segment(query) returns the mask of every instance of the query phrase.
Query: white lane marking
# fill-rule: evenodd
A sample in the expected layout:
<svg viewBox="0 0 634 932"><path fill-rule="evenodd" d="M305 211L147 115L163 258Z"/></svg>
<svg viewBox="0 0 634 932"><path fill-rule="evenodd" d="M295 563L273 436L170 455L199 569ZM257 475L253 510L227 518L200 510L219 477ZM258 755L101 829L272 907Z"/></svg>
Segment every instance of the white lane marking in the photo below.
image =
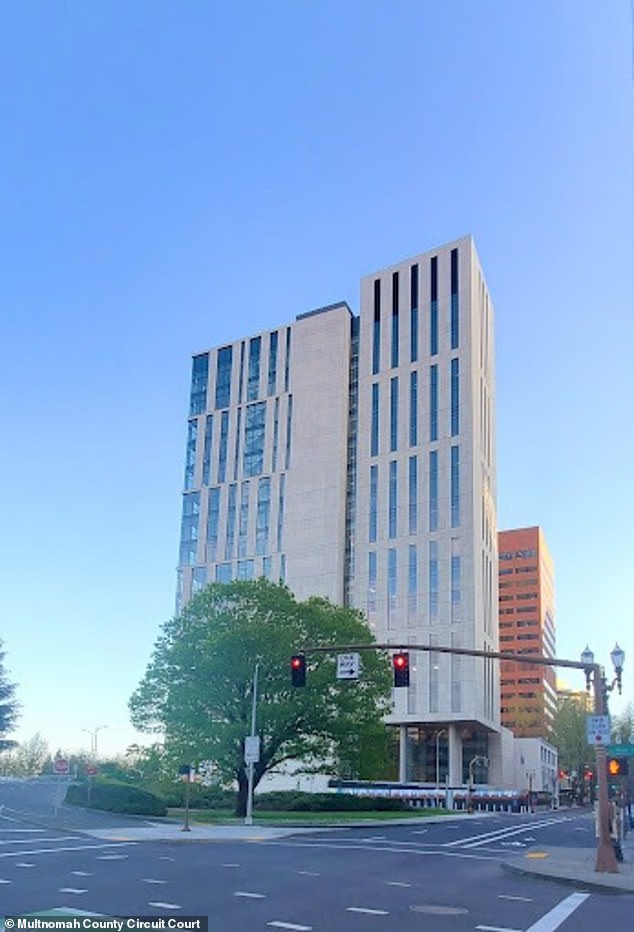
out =
<svg viewBox="0 0 634 932"><path fill-rule="evenodd" d="M474 928L480 932L522 932L522 930L513 929L506 927L497 927L485 925L478 925Z"/></svg>
<svg viewBox="0 0 634 932"><path fill-rule="evenodd" d="M136 845L138 842L128 842L124 843L104 844L94 845L96 844L69 846L61 846L54 848L35 849L19 852L0 852L0 858L7 858L26 855L53 853L64 851L93 850L101 850L110 847L120 847L124 845Z"/></svg>
<svg viewBox="0 0 634 932"><path fill-rule="evenodd" d="M109 854L105 855L97 856L96 860L97 859L104 860L120 860L129 858L127 854Z"/></svg>
<svg viewBox="0 0 634 932"><path fill-rule="evenodd" d="M79 870L75 870L77 871L71 871L71 874L77 876L92 876L94 875L90 872L83 871Z"/></svg>
<svg viewBox="0 0 634 932"><path fill-rule="evenodd" d="M248 898L265 898L265 894L252 892L242 891L235 891L233 895L237 897Z"/></svg>
<svg viewBox="0 0 634 932"><path fill-rule="evenodd" d="M32 828L24 828L16 829L12 828L10 829L0 828L0 834L17 833L41 833L44 829Z"/></svg>
<svg viewBox="0 0 634 932"><path fill-rule="evenodd" d="M62 836L39 838L37 839L38 843L62 841L78 839L78 835L71 835L67 836ZM29 838L27 839L12 839L0 840L0 845L16 845L32 843L33 839Z"/></svg>
<svg viewBox="0 0 634 932"><path fill-rule="evenodd" d="M267 923L267 926L291 930L295 930L295 932L312 932L313 927L311 926L302 925L275 920Z"/></svg>
<svg viewBox="0 0 634 932"><path fill-rule="evenodd" d="M563 819L545 819L541 822L537 823L533 822L515 827L510 826L482 834L455 840L449 843L445 843L444 847L454 847L461 846L467 848L476 847L494 841L500 841L505 838L524 833L529 830L551 826L567 820Z"/></svg>
<svg viewBox="0 0 634 932"><path fill-rule="evenodd" d="M466 853L458 851L446 851L435 847L422 850L412 847L404 848L395 848L384 845L371 847L362 845L354 845L350 844L340 845L318 842L304 842L262 841L262 845L290 847L325 848L341 851L358 850L375 852L406 853L424 856L445 857L466 859L499 861L500 857L492 857L488 855ZM503 853L508 856L507 852Z"/></svg>
<svg viewBox="0 0 634 932"><path fill-rule="evenodd" d="M182 909L182 906L176 904L159 901L152 901L147 904L150 906L159 908L177 910Z"/></svg>
<svg viewBox="0 0 634 932"><path fill-rule="evenodd" d="M82 894L88 892L87 889L74 888L70 887L64 887L62 888L58 888L58 892L63 893Z"/></svg>
<svg viewBox="0 0 634 932"><path fill-rule="evenodd" d="M23 868L30 868L35 866L34 863L28 862L18 862L17 864L16 862L16 867Z"/></svg>
<svg viewBox="0 0 634 932"><path fill-rule="evenodd" d="M548 912L529 928L525 932L553 932L591 895L588 893L573 893Z"/></svg>
<svg viewBox="0 0 634 932"><path fill-rule="evenodd" d="M358 913L377 915L387 915L390 913L385 910L368 908L356 907L348 907L347 911Z"/></svg>
<svg viewBox="0 0 634 932"><path fill-rule="evenodd" d="M358 839L362 842L366 842L381 841L387 840L385 835L376 835L374 836L370 836Z"/></svg>
<svg viewBox="0 0 634 932"><path fill-rule="evenodd" d="M167 880L163 879L141 878L142 882L148 883L151 884L166 884Z"/></svg>
<svg viewBox="0 0 634 932"><path fill-rule="evenodd" d="M428 832L428 829L420 829L418 830L414 830L413 829L412 834L424 834Z"/></svg>
<svg viewBox="0 0 634 932"><path fill-rule="evenodd" d="M4 879L0 878L0 884L8 884L12 883L12 881L8 879Z"/></svg>
<svg viewBox="0 0 634 932"><path fill-rule="evenodd" d="M159 858L157 859L171 861L173 862L175 860L174 857L168 856L159 856Z"/></svg>
<svg viewBox="0 0 634 932"><path fill-rule="evenodd" d="M223 863L221 866L225 868L236 868L240 867L240 864L231 862L227 862L229 863Z"/></svg>
<svg viewBox="0 0 634 932"><path fill-rule="evenodd" d="M308 876L312 877L316 877L320 876L320 873L311 871L304 870L300 870L296 872L300 875Z"/></svg>
<svg viewBox="0 0 634 932"><path fill-rule="evenodd" d="M498 898L501 899L512 901L529 902L533 902L533 898L521 896L507 895L499 895Z"/></svg>
<svg viewBox="0 0 634 932"><path fill-rule="evenodd" d="M412 885L411 883L395 881L388 881L387 884L388 885L406 888L410 888Z"/></svg>

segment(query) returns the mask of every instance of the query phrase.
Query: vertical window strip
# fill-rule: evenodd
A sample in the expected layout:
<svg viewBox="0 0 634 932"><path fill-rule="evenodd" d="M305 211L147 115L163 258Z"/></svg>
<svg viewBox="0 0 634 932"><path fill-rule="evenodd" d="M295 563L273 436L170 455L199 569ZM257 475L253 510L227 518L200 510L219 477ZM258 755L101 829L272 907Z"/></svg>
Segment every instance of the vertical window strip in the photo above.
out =
<svg viewBox="0 0 634 932"><path fill-rule="evenodd" d="M408 526L409 534L416 534L418 527L418 461L416 456L409 457L409 473L408 482L409 486L408 507Z"/></svg>
<svg viewBox="0 0 634 932"><path fill-rule="evenodd" d="M432 257L431 261L430 272L431 277L430 286L430 355L437 355L438 351L438 288L437 257Z"/></svg>
<svg viewBox="0 0 634 932"><path fill-rule="evenodd" d="M391 367L396 368L399 364L399 272L394 272L392 278L392 332L391 337L392 341L391 350Z"/></svg>
<svg viewBox="0 0 634 932"><path fill-rule="evenodd" d="M428 583L429 609L429 620L430 624L436 624L439 620L439 571L438 542L434 540L429 542L429 565L428 570L429 574Z"/></svg>
<svg viewBox="0 0 634 932"><path fill-rule="evenodd" d="M395 452L398 447L398 377L395 377L390 380L390 452Z"/></svg>
<svg viewBox="0 0 634 932"><path fill-rule="evenodd" d="M275 397L274 407L273 436L272 455L272 470L273 472L277 471L278 465L278 455L279 433L279 413L280 401L279 397Z"/></svg>
<svg viewBox="0 0 634 932"><path fill-rule="evenodd" d="M370 484L369 507L369 542L376 542L377 538L378 491L378 465L372 465L370 468Z"/></svg>
<svg viewBox="0 0 634 932"><path fill-rule="evenodd" d="M397 548L389 548L388 552L387 594L388 626L394 625L396 621L398 582Z"/></svg>
<svg viewBox="0 0 634 932"><path fill-rule="evenodd" d="M208 496L207 521L206 542L206 562L211 563L215 562L217 557L217 549L219 526L220 496L220 487L214 487L209 489Z"/></svg>
<svg viewBox="0 0 634 932"><path fill-rule="evenodd" d="M203 454L202 485L209 485L211 469L211 456L213 432L213 415L207 415L205 421L204 447Z"/></svg>
<svg viewBox="0 0 634 932"><path fill-rule="evenodd" d="M237 492L237 484L233 483L229 485L225 544L225 560L231 560L233 556L234 545L235 541L236 508Z"/></svg>
<svg viewBox="0 0 634 932"><path fill-rule="evenodd" d="M409 442L410 446L416 446L418 443L418 372L413 370L410 374L410 389L409 434Z"/></svg>
<svg viewBox="0 0 634 932"><path fill-rule="evenodd" d="M429 458L429 530L433 531L438 529L438 451L430 451Z"/></svg>
<svg viewBox="0 0 634 932"><path fill-rule="evenodd" d="M231 394L232 352L232 346L228 346L218 350L217 354L215 408L220 409L228 408L230 404Z"/></svg>
<svg viewBox="0 0 634 932"><path fill-rule="evenodd" d="M247 386L247 401L253 401L257 399L259 394L260 364L261 352L261 337L250 338L249 345L248 379Z"/></svg>
<svg viewBox="0 0 634 932"><path fill-rule="evenodd" d="M262 474L264 467L265 433L266 423L266 402L256 402L246 406L243 460L243 475L250 477Z"/></svg>
<svg viewBox="0 0 634 932"><path fill-rule="evenodd" d="M451 449L450 489L451 513L451 526L456 527L460 526L460 472L459 449L459 445L453 445Z"/></svg>
<svg viewBox="0 0 634 932"><path fill-rule="evenodd" d="M257 511L256 514L256 555L265 555L269 547L269 532L271 489L270 477L259 479L258 486Z"/></svg>
<svg viewBox="0 0 634 932"><path fill-rule="evenodd" d="M193 492L183 496L183 502L180 545L179 564L184 565L191 565L196 563L199 525L200 505L200 492Z"/></svg>
<svg viewBox="0 0 634 932"><path fill-rule="evenodd" d="M450 386L450 426L451 436L458 436L460 427L459 420L460 403L459 382L459 359L454 357L451 361Z"/></svg>
<svg viewBox="0 0 634 932"><path fill-rule="evenodd" d="M377 456L379 452L379 383L372 383L371 413L371 429L370 456Z"/></svg>
<svg viewBox="0 0 634 932"><path fill-rule="evenodd" d="M459 615L459 608L461 601L461 559L460 555L452 555L451 560L451 604L452 622L456 622L460 620Z"/></svg>
<svg viewBox="0 0 634 932"><path fill-rule="evenodd" d="M388 496L389 500L388 509L388 534L391 539L398 537L398 475L397 460L392 460L389 465L389 492Z"/></svg>
<svg viewBox="0 0 634 932"><path fill-rule="evenodd" d="M438 441L438 410L439 406L438 389L438 366L434 364L430 368L430 389L429 412L430 419L429 426L430 431L429 436L430 442Z"/></svg>
<svg viewBox="0 0 634 932"><path fill-rule="evenodd" d="M217 480L219 484L226 481L227 448L228 440L229 416L228 411L223 411L221 415L221 424L219 444L218 455L218 473Z"/></svg>
<svg viewBox="0 0 634 932"><path fill-rule="evenodd" d="M268 395L274 395L276 391L277 371L278 331L272 331L269 337L269 352L268 369L267 392Z"/></svg>
<svg viewBox="0 0 634 932"><path fill-rule="evenodd" d="M368 616L371 622L376 613L377 601L377 555L375 551L369 551L368 556L368 580L367 607Z"/></svg>
<svg viewBox="0 0 634 932"><path fill-rule="evenodd" d="M284 584L286 581L287 568L286 563L286 555L282 553L280 556L280 581Z"/></svg>
<svg viewBox="0 0 634 932"><path fill-rule="evenodd" d="M209 364L209 355L206 353L193 357L192 364L191 389L190 394L190 416L202 413L206 410L207 404L207 391Z"/></svg>
<svg viewBox="0 0 634 932"><path fill-rule="evenodd" d="M291 344L291 328L287 326L286 331L285 365L284 374L284 390L286 393L289 389L290 377L290 366Z"/></svg>
<svg viewBox="0 0 634 932"><path fill-rule="evenodd" d="M248 481L241 482L240 508L239 513L238 540L238 558L244 558L247 553L248 522L249 516L249 502L250 486Z"/></svg>
<svg viewBox="0 0 634 932"><path fill-rule="evenodd" d="M380 279L374 281L374 302L373 325L372 365L372 374L378 374L380 367L380 354L381 332L380 320L381 318L381 298Z"/></svg>
<svg viewBox="0 0 634 932"><path fill-rule="evenodd" d="M194 484L194 480L196 460L197 446L198 420L194 418L189 420L188 425L188 431L186 447L186 454L184 484L185 491L191 490Z"/></svg>
<svg viewBox="0 0 634 932"><path fill-rule="evenodd" d="M284 522L285 496L285 474L281 474L279 483L278 496L277 532L277 550L281 551L283 542Z"/></svg>
<svg viewBox="0 0 634 932"><path fill-rule="evenodd" d="M458 249L451 249L451 295L450 318L450 341L451 349L457 349L459 345L459 301L458 262Z"/></svg>
<svg viewBox="0 0 634 932"><path fill-rule="evenodd" d="M418 266L416 263L410 270L410 361L414 362L418 361L418 349L419 335L418 310L419 304L418 293L419 289Z"/></svg>
<svg viewBox="0 0 634 932"><path fill-rule="evenodd" d="M245 352L245 342L242 340L240 350L239 376L238 391L238 403L242 405L244 389L244 374Z"/></svg>
<svg viewBox="0 0 634 932"><path fill-rule="evenodd" d="M418 580L417 557L417 546L413 544L408 545L408 625L415 623L417 614Z"/></svg>
<svg viewBox="0 0 634 932"><path fill-rule="evenodd" d="M242 409L238 407L236 417L236 428L234 458L234 467L233 476L234 482L238 478L240 455L241 433L241 423Z"/></svg>
<svg viewBox="0 0 634 932"><path fill-rule="evenodd" d="M291 460L292 438L292 422L293 400L293 396L289 394L288 399L287 414L286 437L285 462L285 469L289 469Z"/></svg>

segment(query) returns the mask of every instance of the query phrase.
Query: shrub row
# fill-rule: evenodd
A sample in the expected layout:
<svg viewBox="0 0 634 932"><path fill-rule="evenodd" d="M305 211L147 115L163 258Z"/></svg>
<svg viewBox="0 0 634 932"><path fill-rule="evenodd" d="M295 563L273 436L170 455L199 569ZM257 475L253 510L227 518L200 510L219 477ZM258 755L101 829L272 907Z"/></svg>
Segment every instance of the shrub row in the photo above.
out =
<svg viewBox="0 0 634 932"><path fill-rule="evenodd" d="M164 799L149 791L133 785L104 779L97 778L93 780L90 788L87 783L71 784L67 791L65 801L69 804L112 812L154 816L165 816L167 812L167 807Z"/></svg>
<svg viewBox="0 0 634 932"><path fill-rule="evenodd" d="M295 791L278 791L259 794L255 796L255 810L264 811L397 811L409 809L407 803L399 799L384 798L378 797L372 798L333 793L307 793Z"/></svg>

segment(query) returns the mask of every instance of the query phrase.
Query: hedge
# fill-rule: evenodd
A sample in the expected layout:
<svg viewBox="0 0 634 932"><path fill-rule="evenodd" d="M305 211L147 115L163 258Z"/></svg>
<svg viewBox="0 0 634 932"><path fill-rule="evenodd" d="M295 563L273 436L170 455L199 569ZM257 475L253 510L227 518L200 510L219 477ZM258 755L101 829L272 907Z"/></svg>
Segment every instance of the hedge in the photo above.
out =
<svg viewBox="0 0 634 932"><path fill-rule="evenodd" d="M155 816L164 816L168 813L165 800L153 793L133 785L110 780L97 778L93 780L89 793L89 787L87 783L71 784L67 791L65 800L68 804L111 812Z"/></svg>
<svg viewBox="0 0 634 932"><path fill-rule="evenodd" d="M254 803L254 809L261 811L397 811L410 809L405 801L398 799L375 797L371 798L335 793L309 793L294 791L277 791L257 794Z"/></svg>

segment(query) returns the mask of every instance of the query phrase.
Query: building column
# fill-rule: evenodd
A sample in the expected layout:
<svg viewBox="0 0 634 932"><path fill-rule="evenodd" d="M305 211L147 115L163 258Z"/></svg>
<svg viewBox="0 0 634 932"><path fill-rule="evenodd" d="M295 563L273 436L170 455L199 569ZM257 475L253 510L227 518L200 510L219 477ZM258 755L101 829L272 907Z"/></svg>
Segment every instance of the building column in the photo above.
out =
<svg viewBox="0 0 634 932"><path fill-rule="evenodd" d="M399 728L399 782L403 783L407 782L407 725L401 724Z"/></svg>
<svg viewBox="0 0 634 932"><path fill-rule="evenodd" d="M449 772L448 781L450 787L462 786L462 769L463 765L462 756L462 739L460 733L459 726L455 725L448 725L448 742Z"/></svg>

